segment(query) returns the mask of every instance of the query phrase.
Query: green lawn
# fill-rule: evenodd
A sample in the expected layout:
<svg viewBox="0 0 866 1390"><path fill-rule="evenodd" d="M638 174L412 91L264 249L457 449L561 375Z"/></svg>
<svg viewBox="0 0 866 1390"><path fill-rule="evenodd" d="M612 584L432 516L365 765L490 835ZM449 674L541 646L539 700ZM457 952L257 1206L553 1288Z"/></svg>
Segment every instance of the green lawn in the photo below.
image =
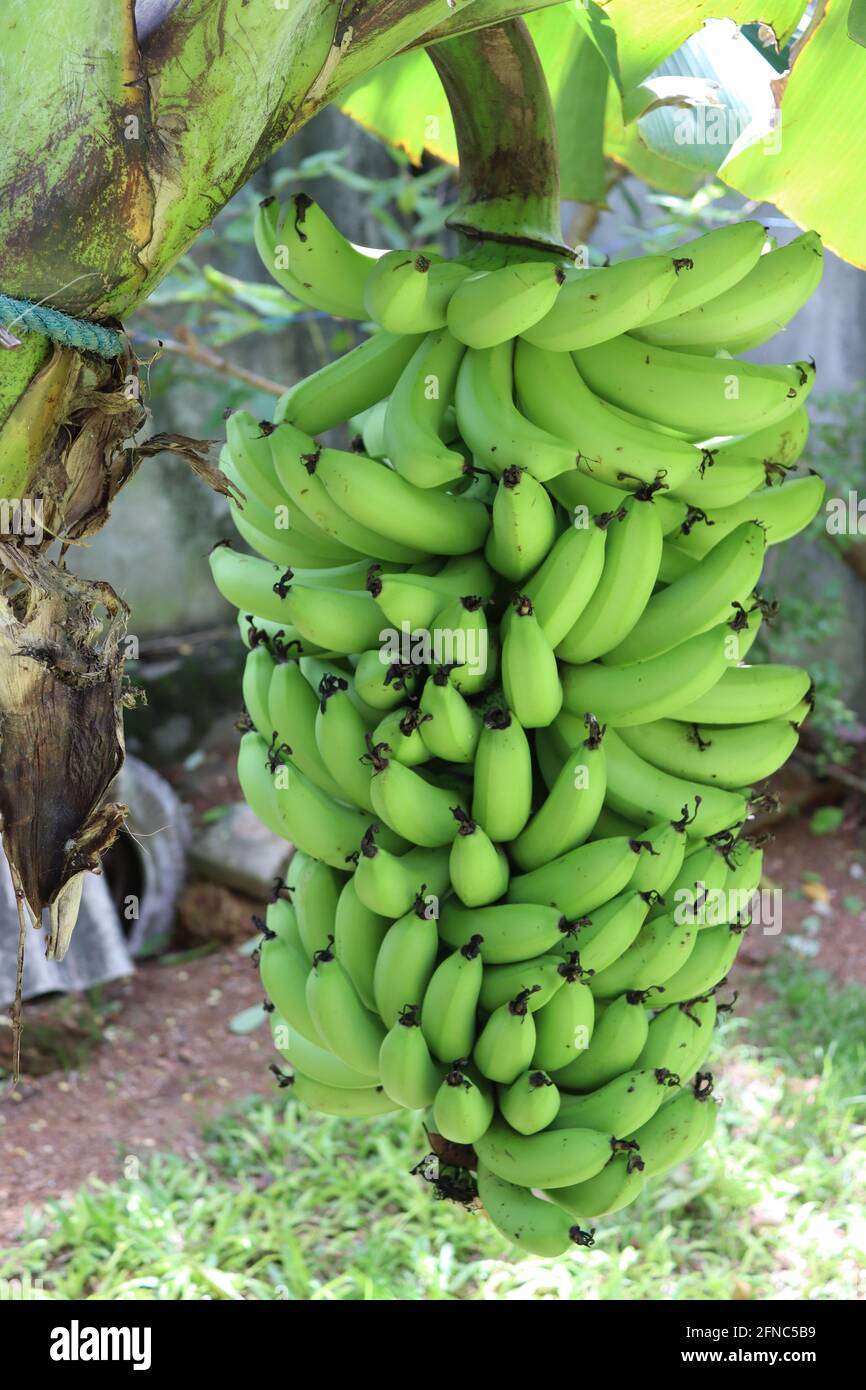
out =
<svg viewBox="0 0 866 1390"><path fill-rule="evenodd" d="M769 977L774 1000L745 1021L734 1016L723 1025L713 1067L724 1103L712 1148L655 1184L632 1208L598 1223L595 1247L556 1261L536 1259L508 1246L485 1221L438 1201L408 1171L426 1149L421 1125L389 1117L368 1124L313 1118L293 1102L252 1100L209 1127L199 1166L165 1153L152 1159L139 1180L90 1185L31 1219L21 1247L0 1253L0 1276L41 1278L46 1296L60 1298L349 1300L603 1298L689 1299L864 1298L866 1285L866 995L860 988L836 989L798 963L784 962Z"/></svg>

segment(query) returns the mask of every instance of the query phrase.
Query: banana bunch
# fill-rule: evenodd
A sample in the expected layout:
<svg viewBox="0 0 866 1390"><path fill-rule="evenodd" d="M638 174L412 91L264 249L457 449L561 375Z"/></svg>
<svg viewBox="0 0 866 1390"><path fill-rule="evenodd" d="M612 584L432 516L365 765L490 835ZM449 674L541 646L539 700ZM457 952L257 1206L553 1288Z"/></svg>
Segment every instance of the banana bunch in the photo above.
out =
<svg viewBox="0 0 866 1390"><path fill-rule="evenodd" d="M718 1111L706 1067L722 985L743 939L762 858L746 832L757 787L789 758L813 695L806 671L748 661L769 606L758 590L767 547L803 529L820 506L824 485L811 472L789 478L806 444L814 365L760 366L731 355L764 342L796 312L820 279L821 243L811 232L774 251L757 223L723 227L668 255L590 270L499 246L452 262L430 252L367 253L351 246L312 201L298 193L284 213L271 201L258 214L255 240L266 266L291 294L325 311L377 325L362 344L285 393L268 423L238 411L229 418L222 466L240 495L230 511L245 550L221 543L209 557L214 581L237 612L246 655L239 779L258 818L295 847L286 888L268 908L259 960L276 1046L293 1070L295 1095L323 1113L358 1117L421 1109L437 1144L474 1146L479 1196L492 1222L518 1246L548 1256L593 1239L581 1224L623 1207L709 1137ZM323 433L349 423L351 448L322 442Z"/></svg>

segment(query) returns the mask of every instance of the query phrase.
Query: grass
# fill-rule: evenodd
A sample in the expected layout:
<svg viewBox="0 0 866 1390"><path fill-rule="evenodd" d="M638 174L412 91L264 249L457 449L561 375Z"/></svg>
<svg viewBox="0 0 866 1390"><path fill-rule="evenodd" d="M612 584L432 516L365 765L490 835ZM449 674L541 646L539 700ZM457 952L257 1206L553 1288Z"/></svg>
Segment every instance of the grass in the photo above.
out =
<svg viewBox="0 0 866 1390"><path fill-rule="evenodd" d="M768 975L772 999L749 1019L729 1018L722 1027L713 1067L724 1103L713 1146L648 1189L632 1208L598 1223L595 1246L557 1261L537 1259L508 1246L485 1220L437 1201L408 1171L426 1149L421 1124L388 1117L362 1125L312 1116L294 1102L250 1100L206 1131L200 1164L159 1154L133 1179L91 1185L31 1216L19 1247L0 1253L0 1278L40 1281L42 1297L65 1299L470 1300L519 1299L848 1299L866 1296L866 999L861 988L836 989L802 964L786 961Z"/></svg>

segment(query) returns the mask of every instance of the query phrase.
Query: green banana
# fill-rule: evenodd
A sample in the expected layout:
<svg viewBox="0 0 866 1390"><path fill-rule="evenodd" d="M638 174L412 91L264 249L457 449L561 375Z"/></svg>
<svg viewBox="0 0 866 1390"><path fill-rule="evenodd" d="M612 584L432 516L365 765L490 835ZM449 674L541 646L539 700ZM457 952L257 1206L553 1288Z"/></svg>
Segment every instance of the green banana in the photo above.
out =
<svg viewBox="0 0 866 1390"><path fill-rule="evenodd" d="M426 717L419 727L422 740L431 755L449 762L465 764L472 763L482 727L480 717L449 679L449 667L439 666L432 669L422 691L419 706L420 714Z"/></svg>
<svg viewBox="0 0 866 1390"><path fill-rule="evenodd" d="M486 1021L476 1040L472 1055L479 1072L490 1080L509 1086L531 1063L536 1045L536 1024L528 1006L528 991L521 991L513 999L497 1008Z"/></svg>
<svg viewBox="0 0 866 1390"><path fill-rule="evenodd" d="M560 1207L536 1196L524 1186L503 1180L480 1163L477 1170L478 1196L491 1222L506 1239L532 1254L543 1257L556 1257L561 1255L573 1244L590 1244L592 1238L575 1226Z"/></svg>
<svg viewBox="0 0 866 1390"><path fill-rule="evenodd" d="M699 932L695 947L688 960L665 981L665 1002L671 1004L684 1003L703 995L714 988L725 978L733 963L743 939L744 928L738 922L706 928Z"/></svg>
<svg viewBox="0 0 866 1390"><path fill-rule="evenodd" d="M570 1215L580 1219L594 1218L614 1213L633 1202L643 1189L646 1180L639 1154L632 1152L621 1152L613 1155L603 1169L594 1177L582 1183L556 1189L549 1194L554 1202Z"/></svg>
<svg viewBox="0 0 866 1390"><path fill-rule="evenodd" d="M647 916L651 895L634 892L629 888L580 920L575 934L561 943L557 950L561 955L567 955L576 950L581 967L586 974L593 974L604 970L621 956L631 945L640 931Z"/></svg>
<svg viewBox="0 0 866 1390"><path fill-rule="evenodd" d="M562 693L555 655L534 613L531 602L525 595L514 595L514 619L509 623L502 649L502 681L507 704L524 728L539 728L551 724L562 706Z"/></svg>
<svg viewBox="0 0 866 1390"><path fill-rule="evenodd" d="M519 1133L526 1135L533 1134L549 1127L555 1120L559 1110L561 1098L558 1089L545 1072L535 1069L525 1071L512 1082L510 1086L499 1094L499 1108L508 1124Z"/></svg>
<svg viewBox="0 0 866 1390"><path fill-rule="evenodd" d="M687 846L686 828L681 821L673 822L664 822L641 833L639 837L642 845L641 853L629 886L634 891L640 893L654 893L664 896L681 869Z"/></svg>
<svg viewBox="0 0 866 1390"><path fill-rule="evenodd" d="M287 896L282 896L278 895L272 898L266 910L265 924L267 928L266 940L271 932L285 943L303 952L304 950L297 924L296 914ZM288 892L280 880L278 882L278 892Z"/></svg>
<svg viewBox="0 0 866 1390"><path fill-rule="evenodd" d="M315 723L315 742L320 757L332 779L340 788L341 799L372 812L371 779L372 774L367 745L368 733L363 719L347 694L349 681L334 672L323 677L319 687L319 703Z"/></svg>
<svg viewBox="0 0 866 1390"><path fill-rule="evenodd" d="M383 939L390 925L389 919L374 912L360 899L357 890L356 877L352 876L343 885L337 902L333 921L334 949L337 958L349 977L361 1001L368 1010L375 1011L374 975L376 962Z"/></svg>
<svg viewBox="0 0 866 1390"><path fill-rule="evenodd" d="M331 775L321 757L316 744L315 733L318 704L315 692L295 661L283 661L275 666L268 694L269 723L265 727L276 732L278 741L292 748L292 759L309 780L330 796L340 800L344 795L342 788Z"/></svg>
<svg viewBox="0 0 866 1390"><path fill-rule="evenodd" d="M433 1061L421 1028L418 1005L404 1007L382 1043L379 1055L379 1066L382 1083L387 1095L406 1109L423 1109L433 1104L444 1074L444 1069Z"/></svg>
<svg viewBox="0 0 866 1390"><path fill-rule="evenodd" d="M439 922L439 933L443 941L451 947L460 947L470 942L473 936L480 933L483 939L485 964L505 964L527 960L549 951L569 925L555 908L526 903L508 903L476 908L465 908L456 897L450 897L442 901Z"/></svg>
<svg viewBox="0 0 866 1390"><path fill-rule="evenodd" d="M545 1005L562 986L565 981L562 957L556 954L541 954L529 960L509 964L485 966L478 1003L484 1012L490 1013L513 998L520 992L527 994L527 1005L531 1012L536 1012Z"/></svg>
<svg viewBox="0 0 866 1390"><path fill-rule="evenodd" d="M574 746L563 761L561 769L545 800L510 847L511 857L519 868L526 872L544 865L557 856L582 844L588 837L595 823L604 800L606 785L606 764L603 739L604 731L590 713L585 718L586 736L581 743Z"/></svg>
<svg viewBox="0 0 866 1390"><path fill-rule="evenodd" d="M356 1071L324 1048L308 1040L274 1013L271 1017L271 1028L274 1044L285 1060L312 1080L328 1086L352 1090L364 1090L375 1086L372 1077Z"/></svg>
<svg viewBox="0 0 866 1390"><path fill-rule="evenodd" d="M307 779L299 769L290 762L275 767L270 779L272 784L279 827L276 832L309 854L342 870L370 825L369 817L354 809L340 804Z"/></svg>
<svg viewBox="0 0 866 1390"><path fill-rule="evenodd" d="M256 730L265 736L271 732L271 720L269 710L269 694L272 678L276 663L266 645L257 645L250 650L245 660L242 682L242 690L244 705Z"/></svg>
<svg viewBox="0 0 866 1390"><path fill-rule="evenodd" d="M424 554L465 555L483 546L490 524L487 510L481 502L429 488L421 489L381 463L362 455L323 447L316 458L315 472L332 501L359 524L385 536L393 544L408 546Z"/></svg>
<svg viewBox="0 0 866 1390"><path fill-rule="evenodd" d="M549 1130L530 1136L519 1135L501 1120L496 1119L482 1136L475 1141L476 1152L481 1162L497 1176L511 1183L530 1188L559 1188L588 1180L603 1169L611 1154L611 1139L593 1130L576 1128L559 1130Z"/></svg>
<svg viewBox="0 0 866 1390"><path fill-rule="evenodd" d="M610 999L625 992L642 991L662 985L689 959L697 941L698 929L693 923L678 920L675 912L646 922L631 946L611 965L591 978L590 989L597 999Z"/></svg>
<svg viewBox="0 0 866 1390"><path fill-rule="evenodd" d="M616 836L585 844L558 857L540 868L525 874L512 876L506 899L514 904L543 903L551 905L570 919L581 918L621 892L632 876L638 851L627 836Z"/></svg>
<svg viewBox="0 0 866 1390"><path fill-rule="evenodd" d="M442 437L446 413L453 399L458 371L465 349L445 328L422 339L392 390L384 415L384 451L399 474L409 483L421 488L437 487L460 478L465 470L466 460L460 451L447 447Z"/></svg>
<svg viewBox="0 0 866 1390"><path fill-rule="evenodd" d="M415 847L400 855L392 853L375 841L380 827L374 822L361 841L354 878L357 894L362 903L378 915L395 919L409 911L418 895L426 891L437 898L448 886L448 849Z"/></svg>
<svg viewBox="0 0 866 1390"><path fill-rule="evenodd" d="M715 685L701 697L671 712L671 718L689 725L743 725L782 718L806 696L811 686L811 678L807 672L799 668L777 664L759 666L736 666L726 670Z"/></svg>
<svg viewBox="0 0 866 1390"><path fill-rule="evenodd" d="M622 510L611 518L607 528L603 571L589 603L557 646L556 654L563 661L579 665L603 656L628 636L645 611L657 579L662 552L662 535L659 515L652 502L627 501Z"/></svg>
<svg viewBox="0 0 866 1390"><path fill-rule="evenodd" d="M634 1131L628 1138L638 1144L646 1178L659 1175L689 1157L709 1136L714 1126L718 1107L710 1098L711 1087L702 1076L695 1087L684 1091L674 1097L669 1104L662 1106L651 1119Z"/></svg>
<svg viewBox="0 0 866 1390"><path fill-rule="evenodd" d="M455 812L459 825L458 832L451 846L449 861L449 875L453 889L466 907L479 907L494 902L503 896L507 889L510 875L508 860L503 850L492 842L483 829L463 812Z"/></svg>
<svg viewBox="0 0 866 1390"><path fill-rule="evenodd" d="M392 1112L400 1108L385 1092L381 1086L377 1085L362 1089L351 1089L328 1086L307 1076L296 1070L292 1080L292 1095L311 1109L320 1113L349 1118L365 1118Z"/></svg>
<svg viewBox="0 0 866 1390"><path fill-rule="evenodd" d="M484 938L476 934L464 945L445 958L435 969L427 986L422 1007L422 1030L432 1053L442 1062L452 1063L471 1055L475 1039L475 1015L482 987L483 969L480 950Z"/></svg>
<svg viewBox="0 0 866 1390"><path fill-rule="evenodd" d="M667 298L641 321L640 327L634 330L636 336L642 336L647 327L687 313L705 304L710 305L732 287L744 281L758 261L766 242L767 229L753 220L744 222L724 224L685 244L680 248L681 258L690 262L687 274L678 276Z"/></svg>
<svg viewBox="0 0 866 1390"><path fill-rule="evenodd" d="M432 1109L436 1132L451 1142L459 1144L476 1144L489 1128L494 1112L492 1089L485 1079L468 1067L467 1059L462 1059L451 1067L435 1096Z"/></svg>
<svg viewBox="0 0 866 1390"><path fill-rule="evenodd" d="M391 1028L407 1006L419 1007L435 968L438 945L436 918L430 914L430 904L420 895L411 909L394 923L385 934L375 963L373 985L376 1009L387 1027Z"/></svg>
<svg viewBox="0 0 866 1390"><path fill-rule="evenodd" d="M587 1127L611 1134L620 1139L648 1121L656 1112L667 1097L667 1088L679 1085L679 1078L665 1069L637 1069L626 1071L589 1094L564 1097L558 1115L553 1123L553 1129Z"/></svg>
<svg viewBox="0 0 866 1390"><path fill-rule="evenodd" d="M563 441L561 448L571 448L577 456L577 467L602 482L633 487L663 485L673 489L692 474L701 461L701 452L689 441L656 431L648 420L642 423L622 418L595 394L579 369L581 354L548 352L521 339L517 344L514 372L520 406L533 426ZM605 346L586 350L591 353L602 351Z"/></svg>
<svg viewBox="0 0 866 1390"><path fill-rule="evenodd" d="M509 467L527 468L540 483L576 468L576 451L564 441L520 412L513 402L512 344L504 343L491 348L466 351L458 376L455 397L457 419L461 435L477 460L498 477Z"/></svg>
<svg viewBox="0 0 866 1390"><path fill-rule="evenodd" d="M495 844L514 840L523 829L530 815L532 799L532 773L531 750L521 723L510 709L495 705L484 714L475 759L473 782L472 818Z"/></svg>
<svg viewBox="0 0 866 1390"><path fill-rule="evenodd" d="M497 573L512 581L519 582L530 574L541 564L556 538L556 521L553 506L546 490L527 470L511 465L503 470L497 486L492 509L492 524L485 546L485 558Z"/></svg>
<svg viewBox="0 0 866 1390"><path fill-rule="evenodd" d="M450 845L458 830L453 810L455 804L466 810L464 799L454 792L426 781L421 773L387 756L388 751L380 748L370 752L373 771L371 786L372 802L376 815L396 833L418 846L432 848Z"/></svg>
<svg viewBox="0 0 866 1390"><path fill-rule="evenodd" d="M646 256L601 269L579 268L566 272L565 282L555 303L543 317L519 331L531 343L549 351L565 352L597 343L618 335L645 321L646 317L668 300L676 285L681 262L665 256Z"/></svg>
<svg viewBox="0 0 866 1390"><path fill-rule="evenodd" d="M386 1032L379 1018L365 1008L356 992L348 974L343 968L331 948L316 953L306 987L306 998L310 1014L326 1046L339 1058L357 1071L378 1079L379 1071L378 1056Z"/></svg>
<svg viewBox="0 0 866 1390"><path fill-rule="evenodd" d="M436 616L435 633L443 642L449 681L467 698L478 694L493 682L498 672L498 651L495 632L491 632L484 610L487 600L479 594L466 594L449 602Z"/></svg>
<svg viewBox="0 0 866 1390"><path fill-rule="evenodd" d="M287 421L311 436L316 436L369 409L391 393L422 340L408 335L396 335L380 331L365 339L357 346L294 385L280 397L274 411L274 424Z"/></svg>
<svg viewBox="0 0 866 1390"><path fill-rule="evenodd" d="M748 811L743 795L672 776L647 763L629 748L612 729L608 729L606 744L607 770L606 803L614 810L643 826L648 826L662 819L674 820L685 805L695 805L695 813L688 826L688 832L693 837L710 835L742 823Z"/></svg>
<svg viewBox="0 0 866 1390"><path fill-rule="evenodd" d="M638 1068L665 1068L685 1082L703 1065L711 1045L717 1010L715 998L710 996L678 1004L668 1004L655 1015L649 1025L646 1043L636 1062Z"/></svg>
<svg viewBox="0 0 866 1390"><path fill-rule="evenodd" d="M448 304L447 319L449 329L458 340L473 349L490 348L509 341L547 315L556 301L565 277L561 268L544 261L510 263L491 271L479 271L470 275L459 284Z"/></svg>
<svg viewBox="0 0 866 1390"><path fill-rule="evenodd" d="M633 751L665 772L732 790L762 781L773 774L786 761L798 743L798 730L787 720L763 721L744 725L713 728L687 725L673 720L661 719L621 731L621 738Z"/></svg>
<svg viewBox="0 0 866 1390"><path fill-rule="evenodd" d="M412 572L401 574L384 574L376 570L369 575L368 586L382 612L396 629L408 625L409 631L431 628L440 614L462 595L471 594L486 598L493 593L495 578L480 556L468 556L432 576Z"/></svg>
<svg viewBox="0 0 866 1390"><path fill-rule="evenodd" d="M686 534L672 534L671 540L691 558L700 559L709 554L736 529L749 520L763 527L767 546L779 544L802 531L815 517L824 498L825 484L817 475L788 479L783 484L759 489L733 506L710 510L706 517L706 524L693 526Z"/></svg>
<svg viewBox="0 0 866 1390"><path fill-rule="evenodd" d="M303 947L310 961L319 950L326 949L333 937L335 913L343 883L336 870L326 863L312 858L302 851L296 851L291 861L288 873L298 929Z"/></svg>
<svg viewBox="0 0 866 1390"><path fill-rule="evenodd" d="M300 192L292 195L284 212L272 197L259 204L255 225L255 243L263 264L279 284L302 302L336 316L360 320L365 320L364 289L376 260L363 254L343 237L321 209L307 194Z"/></svg>
<svg viewBox="0 0 866 1390"><path fill-rule="evenodd" d="M807 397L816 379L814 364L800 361L788 366L772 366L725 358L705 357L640 342L627 334L573 354L582 379L601 399L652 422L679 431L694 439L716 434L744 434L786 419Z"/></svg>
<svg viewBox="0 0 866 1390"><path fill-rule="evenodd" d="M278 1015L309 1042L321 1048L324 1043L306 1002L306 985L310 970L310 963L301 949L288 944L277 937L265 939L260 948L259 967L263 987Z"/></svg>
<svg viewBox="0 0 866 1390"><path fill-rule="evenodd" d="M690 699L697 699L717 684L728 664L728 640L731 635L729 624L720 624L686 640L669 651L622 667L597 663L564 666L561 677L564 710L575 717L590 709L602 720L609 721L620 731L633 725L649 725Z"/></svg>
<svg viewBox="0 0 866 1390"><path fill-rule="evenodd" d="M405 334L427 333L445 326L449 300L459 285L470 273L469 269L459 263L426 253L395 250L386 253L378 259L366 282L364 290L365 317L369 316L389 332Z"/></svg>
<svg viewBox="0 0 866 1390"><path fill-rule="evenodd" d="M397 661L390 661L388 652L382 647L362 651L355 666L352 684L354 691L373 712L402 708L405 700L413 695L417 687L417 672Z"/></svg>
<svg viewBox="0 0 866 1390"><path fill-rule="evenodd" d="M593 597L604 568L606 528L598 517L579 527L576 521L563 532L547 551L546 557L522 588L531 602L539 624L550 645L556 648L578 621Z"/></svg>
<svg viewBox="0 0 866 1390"><path fill-rule="evenodd" d="M817 232L808 231L784 246L770 251L758 258L749 273L702 305L651 321L652 329L643 325L634 332L636 336L648 342L674 347L738 353L758 346L785 326L817 288L822 276L823 258L821 239Z"/></svg>
<svg viewBox="0 0 866 1390"><path fill-rule="evenodd" d="M575 526L587 527L591 519L598 519L599 524L605 525L613 518L631 493L627 485L629 480L624 479L612 485L589 476L585 469L578 469L551 480L548 485L550 492L571 516ZM639 495L652 502L664 535L678 531L688 516L688 508L685 502L661 489L651 490L646 486Z"/></svg>
<svg viewBox="0 0 866 1390"><path fill-rule="evenodd" d="M429 716L422 714L417 705L399 706L384 716L372 733L373 745L387 744L393 758L409 767L416 767L430 760L431 754L421 736L420 726Z"/></svg>
<svg viewBox="0 0 866 1390"><path fill-rule="evenodd" d="M594 1027L594 1000L590 989L584 981L584 974L578 962L577 956L575 952L559 966L565 982L542 1007L535 1016L536 1046L531 1058L532 1066L550 1072L556 1072L567 1066L589 1045Z"/></svg>
<svg viewBox="0 0 866 1390"><path fill-rule="evenodd" d="M616 665L626 665L668 652L681 643L733 617L733 604L744 605L759 579L764 560L765 540L761 527L755 522L744 522L720 543L700 565L650 598L642 614L628 635L604 655L605 663Z"/></svg>
<svg viewBox="0 0 866 1390"><path fill-rule="evenodd" d="M596 1019L592 1037L587 1048L563 1069L553 1073L553 1079L561 1090L577 1093L591 1093L635 1066L648 1037L647 991L630 991L606 1004L596 1000Z"/></svg>
<svg viewBox="0 0 866 1390"><path fill-rule="evenodd" d="M703 904L708 894L716 894L725 888L729 874L724 848L711 841L690 850L684 858L681 869L671 884L663 901L653 908L651 917L663 916L676 908L679 920L703 922L702 913Z"/></svg>

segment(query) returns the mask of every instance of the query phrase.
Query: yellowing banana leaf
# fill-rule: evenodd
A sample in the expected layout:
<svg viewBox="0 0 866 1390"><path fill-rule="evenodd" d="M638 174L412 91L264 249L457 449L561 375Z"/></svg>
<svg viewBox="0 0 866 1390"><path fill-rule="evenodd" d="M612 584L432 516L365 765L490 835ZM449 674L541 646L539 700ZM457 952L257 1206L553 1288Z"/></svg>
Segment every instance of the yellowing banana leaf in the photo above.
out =
<svg viewBox="0 0 866 1390"><path fill-rule="evenodd" d="M743 137L730 152L719 172L726 183L752 199L771 201L802 227L816 227L828 247L852 263L866 269L866 187L863 176L866 136L866 49L848 37L848 0L827 0L822 17L805 41L789 76L781 84L781 106L775 129L751 139Z"/></svg>

